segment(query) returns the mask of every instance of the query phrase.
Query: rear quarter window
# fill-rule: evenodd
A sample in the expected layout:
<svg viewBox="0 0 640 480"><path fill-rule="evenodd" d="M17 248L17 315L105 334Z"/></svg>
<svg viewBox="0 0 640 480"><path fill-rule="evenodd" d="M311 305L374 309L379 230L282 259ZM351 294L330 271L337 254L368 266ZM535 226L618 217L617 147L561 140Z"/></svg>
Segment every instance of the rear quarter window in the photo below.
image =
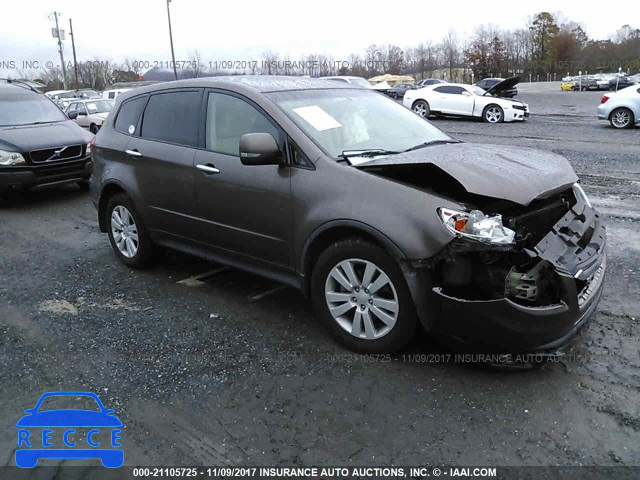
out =
<svg viewBox="0 0 640 480"><path fill-rule="evenodd" d="M147 96L142 96L127 101L122 104L117 114L114 127L119 132L131 135L135 134L138 127L140 117L148 98Z"/></svg>

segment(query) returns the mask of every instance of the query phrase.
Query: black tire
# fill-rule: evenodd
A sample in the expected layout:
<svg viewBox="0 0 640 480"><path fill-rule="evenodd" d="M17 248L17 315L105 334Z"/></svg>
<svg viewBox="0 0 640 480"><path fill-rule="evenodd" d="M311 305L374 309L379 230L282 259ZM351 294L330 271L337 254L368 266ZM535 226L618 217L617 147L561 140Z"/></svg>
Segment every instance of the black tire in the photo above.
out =
<svg viewBox="0 0 640 480"><path fill-rule="evenodd" d="M94 134L94 135L98 133L99 127L95 124L92 123L89 128L90 132Z"/></svg>
<svg viewBox="0 0 640 480"><path fill-rule="evenodd" d="M487 123L504 123L504 111L499 105L495 104L489 104L483 111L482 116L482 120Z"/></svg>
<svg viewBox="0 0 640 480"><path fill-rule="evenodd" d="M135 269L141 269L149 267L153 260L155 249L141 216L138 212L130 198L125 193L118 193L109 198L105 214L109 240L116 256L120 262L129 267ZM124 207L129 213L132 218L137 231L137 248L135 254L129 257L122 253L114 238L114 229L111 224L111 220L113 212L117 207Z"/></svg>
<svg viewBox="0 0 640 480"><path fill-rule="evenodd" d="M430 110L430 106L428 102L424 100L417 100L412 106L412 111L418 115L426 119L430 116L431 112Z"/></svg>
<svg viewBox="0 0 640 480"><path fill-rule="evenodd" d="M404 348L414 336L418 322L414 304L399 265L385 250L371 242L357 238L351 238L333 243L320 256L312 272L311 285L311 298L314 314L321 321L336 340L351 350L360 353L389 353ZM347 331L331 314L325 293L331 271L341 262L348 259L356 259L372 263L389 278L391 286L385 287L397 301L397 315L394 324L386 333L382 333L378 338L368 339L356 336ZM365 314L381 328L376 332L383 332L386 327L367 305ZM363 285L359 294L346 291L348 295L363 295L366 290ZM357 300L353 307L353 316L359 308ZM361 321L361 328L366 330L364 317ZM351 319L350 310L343 315ZM379 295L385 295L382 288ZM360 335L367 335L363 331Z"/></svg>
<svg viewBox="0 0 640 480"><path fill-rule="evenodd" d="M623 107L619 107L614 109L609 116L609 119L611 126L617 129L628 129L633 127L635 122L634 114L630 109Z"/></svg>

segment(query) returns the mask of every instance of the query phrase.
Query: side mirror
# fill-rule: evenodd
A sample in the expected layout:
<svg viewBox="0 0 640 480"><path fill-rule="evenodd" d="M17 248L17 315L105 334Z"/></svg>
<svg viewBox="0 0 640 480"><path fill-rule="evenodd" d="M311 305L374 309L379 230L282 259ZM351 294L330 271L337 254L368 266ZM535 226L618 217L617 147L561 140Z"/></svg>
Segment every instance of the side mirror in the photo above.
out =
<svg viewBox="0 0 640 480"><path fill-rule="evenodd" d="M239 147L240 160L243 165L279 165L283 157L282 153L272 135L268 133L249 133L244 135L240 138Z"/></svg>
<svg viewBox="0 0 640 480"><path fill-rule="evenodd" d="M465 96L471 96L471 93L465 90L465 91L462 92L462 95Z"/></svg>
<svg viewBox="0 0 640 480"><path fill-rule="evenodd" d="M105 409L104 412L105 414L110 415L114 414L115 412L115 410L113 409Z"/></svg>
<svg viewBox="0 0 640 480"><path fill-rule="evenodd" d="M33 414L35 409L25 409L24 412L28 414Z"/></svg>
<svg viewBox="0 0 640 480"><path fill-rule="evenodd" d="M68 118L72 120L74 120L78 117L78 113L79 112L76 111L68 113Z"/></svg>

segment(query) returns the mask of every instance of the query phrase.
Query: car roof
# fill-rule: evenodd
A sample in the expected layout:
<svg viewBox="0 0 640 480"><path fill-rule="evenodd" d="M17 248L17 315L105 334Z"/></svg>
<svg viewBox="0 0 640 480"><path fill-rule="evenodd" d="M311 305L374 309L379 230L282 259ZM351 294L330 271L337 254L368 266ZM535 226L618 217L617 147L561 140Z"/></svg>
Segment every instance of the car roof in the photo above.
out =
<svg viewBox="0 0 640 480"><path fill-rule="evenodd" d="M239 75L237 76L225 76L188 79L166 82L140 87L120 95L124 100L141 94L157 92L177 88L219 88L236 92L249 94L278 92L283 91L335 89L366 89L346 82L337 82L330 80L312 78L289 76L247 75Z"/></svg>

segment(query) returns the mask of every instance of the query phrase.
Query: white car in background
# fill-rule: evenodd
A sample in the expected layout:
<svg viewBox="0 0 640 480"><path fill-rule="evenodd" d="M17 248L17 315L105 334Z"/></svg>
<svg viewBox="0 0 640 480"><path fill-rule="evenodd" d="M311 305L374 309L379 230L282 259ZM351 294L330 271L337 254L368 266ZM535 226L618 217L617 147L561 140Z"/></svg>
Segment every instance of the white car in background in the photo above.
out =
<svg viewBox="0 0 640 480"><path fill-rule="evenodd" d="M432 115L445 115L481 118L484 122L495 123L522 121L529 116L529 108L527 104L518 100L497 97L492 94L512 88L519 82L519 77L511 77L497 84L486 91L479 87L472 85L452 83L430 85L424 88L407 91L403 99L403 105L422 117L427 118Z"/></svg>
<svg viewBox="0 0 640 480"><path fill-rule="evenodd" d="M605 94L601 99L601 103L597 108L597 114L599 119L608 120L613 127L619 129L631 128L635 125L640 123L640 84L630 86L616 92L610 92Z"/></svg>
<svg viewBox="0 0 640 480"><path fill-rule="evenodd" d="M104 90L101 95L101 98L114 100L118 97L117 96L121 94L131 90L130 88L124 88L120 89L114 89Z"/></svg>
<svg viewBox="0 0 640 480"><path fill-rule="evenodd" d="M70 102L65 112L70 119L75 121L80 126L88 129L95 135L103 124L109 113L115 104L114 100L110 100L97 98L98 99L78 100Z"/></svg>

